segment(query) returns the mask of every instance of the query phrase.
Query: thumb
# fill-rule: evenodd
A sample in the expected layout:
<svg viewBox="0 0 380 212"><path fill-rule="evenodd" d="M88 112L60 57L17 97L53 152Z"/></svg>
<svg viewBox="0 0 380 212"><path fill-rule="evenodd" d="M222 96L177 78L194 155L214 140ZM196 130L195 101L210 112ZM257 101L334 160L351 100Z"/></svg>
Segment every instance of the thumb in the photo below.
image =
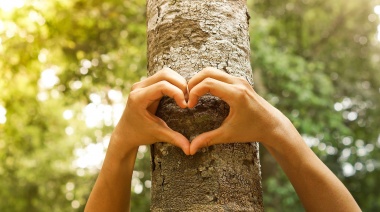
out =
<svg viewBox="0 0 380 212"><path fill-rule="evenodd" d="M190 143L186 137L185 137L181 134L175 131L174 131L167 126L160 126L158 130L157 137L160 141L169 143L182 149L185 154L188 155L190 154Z"/></svg>
<svg viewBox="0 0 380 212"><path fill-rule="evenodd" d="M201 134L192 140L190 146L190 154L193 155L201 148L211 146L211 145L225 143L227 139L223 137L223 132L222 128L220 128L207 132Z"/></svg>

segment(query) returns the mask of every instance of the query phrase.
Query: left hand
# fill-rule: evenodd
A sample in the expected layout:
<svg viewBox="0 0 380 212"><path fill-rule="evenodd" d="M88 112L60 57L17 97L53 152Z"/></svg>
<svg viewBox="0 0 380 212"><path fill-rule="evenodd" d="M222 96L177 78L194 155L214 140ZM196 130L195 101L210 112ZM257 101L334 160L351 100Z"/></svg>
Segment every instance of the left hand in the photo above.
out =
<svg viewBox="0 0 380 212"><path fill-rule="evenodd" d="M164 121L155 115L160 99L164 96L168 96L174 99L180 108L186 108L187 104L185 100L185 95L187 92L187 83L185 79L176 72L168 68L165 68L152 76L140 82L134 84L128 98L127 104L122 116L112 135L113 141L112 145L114 151L121 152L119 155L127 155L132 149L136 150L141 145L147 145L159 142L167 142L179 147L183 150L185 154L189 154L190 143L183 135L170 129Z"/></svg>

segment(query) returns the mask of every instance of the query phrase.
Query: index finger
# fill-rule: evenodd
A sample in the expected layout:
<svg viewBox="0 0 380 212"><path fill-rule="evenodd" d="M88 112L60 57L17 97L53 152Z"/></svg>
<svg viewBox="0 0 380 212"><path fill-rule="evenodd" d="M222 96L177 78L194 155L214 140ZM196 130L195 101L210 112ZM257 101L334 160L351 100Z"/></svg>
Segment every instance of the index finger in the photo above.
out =
<svg viewBox="0 0 380 212"><path fill-rule="evenodd" d="M197 103L199 98L204 95L208 93L210 93L210 94L218 97L224 101L230 106L235 105L235 101L234 100L236 96L236 85L232 85L215 79L213 78L207 78L201 82L191 89L189 95L188 106L189 108L193 108Z"/></svg>
<svg viewBox="0 0 380 212"><path fill-rule="evenodd" d="M235 82L234 77L218 69L211 67L207 67L192 77L188 83L189 90L190 90L196 85L203 81L204 79L208 78L212 78L229 84L233 84Z"/></svg>
<svg viewBox="0 0 380 212"><path fill-rule="evenodd" d="M131 92L130 94L130 98L132 98L138 102L140 106L144 108L148 108L150 105L159 100L164 96L167 96L174 99L176 101L177 105L181 107L182 108L186 108L187 106L184 95L179 88L170 83L166 81L161 81L154 84L141 89L136 90Z"/></svg>
<svg viewBox="0 0 380 212"><path fill-rule="evenodd" d="M180 89L185 93L187 92L187 83L186 79L181 76L181 75L169 68L164 68L153 75L149 77L144 80L134 84L132 88L132 90L143 88L147 87L161 81L167 81Z"/></svg>

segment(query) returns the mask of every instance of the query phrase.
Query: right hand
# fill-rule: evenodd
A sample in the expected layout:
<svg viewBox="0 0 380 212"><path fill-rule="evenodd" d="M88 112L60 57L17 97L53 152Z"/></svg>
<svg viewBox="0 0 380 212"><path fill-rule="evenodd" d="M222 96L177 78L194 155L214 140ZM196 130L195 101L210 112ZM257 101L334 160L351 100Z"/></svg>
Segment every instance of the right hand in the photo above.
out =
<svg viewBox="0 0 380 212"><path fill-rule="evenodd" d="M222 99L230 106L230 113L219 128L202 134L195 138L191 143L190 150L190 154L195 154L199 148L205 147L216 144L238 142L248 142L259 141L268 146L272 146L276 136L285 136L285 124L291 124L287 118L278 110L257 94L248 82L242 78L232 76L224 72L214 68L205 68L191 79L188 84L189 90L189 96L188 107L192 108L197 104L199 97L209 93Z"/></svg>

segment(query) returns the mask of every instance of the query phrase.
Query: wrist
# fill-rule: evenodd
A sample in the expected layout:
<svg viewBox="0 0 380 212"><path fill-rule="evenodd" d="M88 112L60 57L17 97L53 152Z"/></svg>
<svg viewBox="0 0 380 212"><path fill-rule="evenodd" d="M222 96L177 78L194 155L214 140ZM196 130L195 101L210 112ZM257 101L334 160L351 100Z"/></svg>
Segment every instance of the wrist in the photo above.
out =
<svg viewBox="0 0 380 212"><path fill-rule="evenodd" d="M115 131L112 133L110 141L107 152L107 155L111 155L113 159L114 158L118 160L123 161L130 158L130 156L135 156L137 152L139 146L137 145L132 145L135 143L128 141L131 139L125 134L127 133L121 133L116 128Z"/></svg>
<svg viewBox="0 0 380 212"><path fill-rule="evenodd" d="M280 123L274 128L273 128L272 132L262 144L271 152L275 154L283 155L290 154L294 154L301 149L308 148L304 141L302 137L292 123L286 116L282 115L278 123Z"/></svg>
<svg viewBox="0 0 380 212"><path fill-rule="evenodd" d="M298 132L294 127L290 120L285 116L281 113L278 117L275 122L276 124L272 127L269 128L271 129L268 133L267 132L265 137L263 138L261 143L267 148L270 149L280 149L284 146L282 145L286 145L290 142L289 137L293 135L293 136L298 134Z"/></svg>
<svg viewBox="0 0 380 212"><path fill-rule="evenodd" d="M267 142L263 143L264 146L282 167L285 164L294 168L299 168L301 161L305 161L310 157L310 153L311 149L307 146L302 137L294 126L288 118L284 116L284 118L281 125L280 125L274 129L274 132L271 137Z"/></svg>

